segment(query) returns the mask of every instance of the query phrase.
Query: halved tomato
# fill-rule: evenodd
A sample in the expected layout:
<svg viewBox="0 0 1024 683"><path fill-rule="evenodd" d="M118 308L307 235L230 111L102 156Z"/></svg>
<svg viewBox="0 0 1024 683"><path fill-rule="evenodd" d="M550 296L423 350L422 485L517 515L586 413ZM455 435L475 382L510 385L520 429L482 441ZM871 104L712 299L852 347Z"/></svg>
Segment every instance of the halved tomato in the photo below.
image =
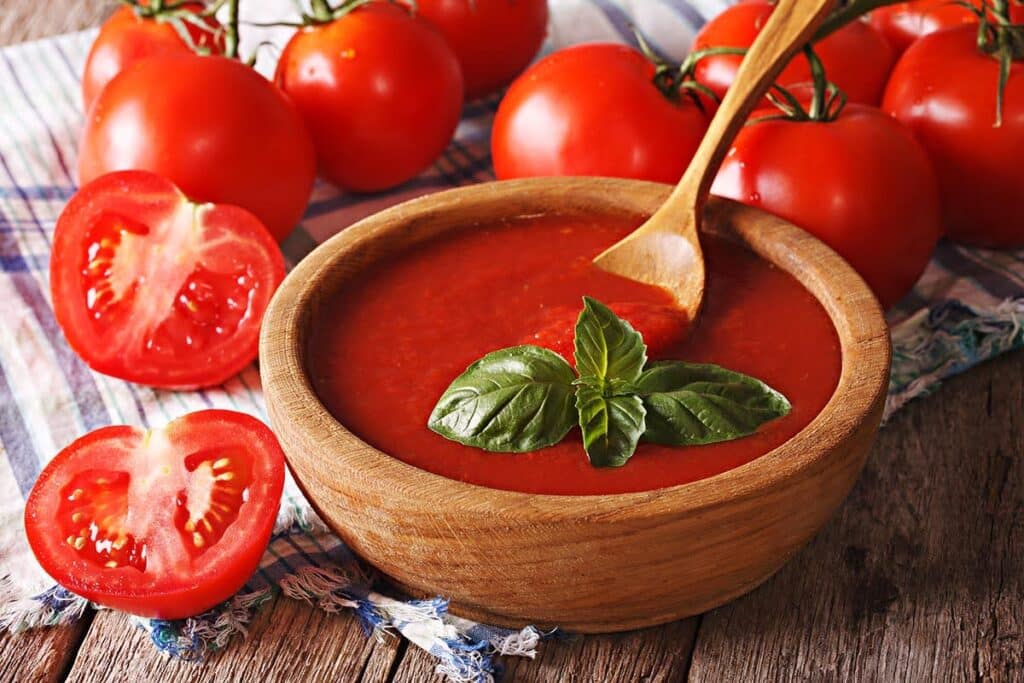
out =
<svg viewBox="0 0 1024 683"><path fill-rule="evenodd" d="M146 171L125 171L105 175L84 186L67 205L57 221L51 264L51 289L55 315L72 348L96 371L126 380L164 388L190 388L220 384L237 373L256 357L260 322L271 296L284 277L284 262L276 242L260 221L247 211L235 206L191 203L172 182Z"/></svg>
<svg viewBox="0 0 1024 683"><path fill-rule="evenodd" d="M96 603L146 617L173 619L196 615L233 596L253 574L264 552L277 515L284 481L284 455L272 431L260 421L245 414L224 410L206 410L185 415L161 429L147 430L125 426L103 427L80 438L60 452L43 470L28 498L25 513L26 537L39 563L50 576L67 589Z"/></svg>

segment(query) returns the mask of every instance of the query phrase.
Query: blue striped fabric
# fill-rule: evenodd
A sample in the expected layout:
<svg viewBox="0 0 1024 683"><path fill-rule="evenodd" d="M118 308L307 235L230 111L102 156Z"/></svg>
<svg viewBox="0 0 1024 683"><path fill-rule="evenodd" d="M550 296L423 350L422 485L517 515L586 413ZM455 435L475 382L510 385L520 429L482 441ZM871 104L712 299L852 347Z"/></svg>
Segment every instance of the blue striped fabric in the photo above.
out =
<svg viewBox="0 0 1024 683"><path fill-rule="evenodd" d="M94 32L83 32L0 50L0 390L0 625L16 629L76 619L85 603L50 584L27 551L21 525L23 501L45 461L73 439L97 427L116 422L156 427L197 408L223 407L265 417L258 371L252 366L221 387L193 392L156 391L92 373L67 346L52 314L47 278L52 232L58 213L75 190L76 139L83 115L79 99L79 74ZM239 596L209 614L181 622L141 621L158 648L192 660L242 634L253 611L278 591L328 610L353 609L370 629L394 629L437 657L440 670L454 680L489 680L495 673L494 652L531 656L541 635L531 628L512 632L447 616L445 601L400 602L375 592L373 578L340 541L324 529L289 478L278 526L259 570ZM1024 343L1024 253L990 252L943 244L917 287L891 315L895 354L888 413L932 389L941 379ZM284 244L287 259L294 264L327 237L355 221L394 203L444 188L492 179L488 146L489 124L497 98L468 104L455 140L429 172L390 193L367 196L346 195L319 183L303 223ZM681 59L699 23L725 6L722 0L553 0L548 49L586 40L631 41L629 23L636 22L657 50L672 59ZM249 12L291 11L287 0L259 0L244 5ZM281 33L268 36L281 44Z"/></svg>

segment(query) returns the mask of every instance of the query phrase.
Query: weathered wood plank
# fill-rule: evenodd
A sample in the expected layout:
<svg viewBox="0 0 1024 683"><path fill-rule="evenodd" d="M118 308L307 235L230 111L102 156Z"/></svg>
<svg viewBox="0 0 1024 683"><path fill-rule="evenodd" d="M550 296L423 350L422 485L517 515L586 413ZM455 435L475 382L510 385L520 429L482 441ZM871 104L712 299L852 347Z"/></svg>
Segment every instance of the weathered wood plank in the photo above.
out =
<svg viewBox="0 0 1024 683"><path fill-rule="evenodd" d="M117 5L116 0L63 0L58 7L35 0L1 0L0 5L0 44L10 44L56 34L78 30L100 23Z"/></svg>
<svg viewBox="0 0 1024 683"><path fill-rule="evenodd" d="M385 680L400 646L396 637L376 640L365 635L357 619L349 613L329 614L294 600L279 598L261 612L250 627L247 640L235 642L203 663L191 663L166 657L151 644L147 633L131 624L124 614L100 611L81 646L68 678L70 682L133 681L279 681L292 680L315 681L360 681L375 682Z"/></svg>
<svg viewBox="0 0 1024 683"><path fill-rule="evenodd" d="M506 681L543 682L600 681L640 681L651 683L683 680L688 665L697 625L697 619L688 619L659 627L611 635L579 637L566 641L552 641L541 644L536 660L517 657L501 658L506 670ZM436 660L417 648L409 646L394 673L393 683L411 683L429 680L442 681L434 672Z"/></svg>
<svg viewBox="0 0 1024 683"><path fill-rule="evenodd" d="M1018 352L949 382L936 395L908 407L882 433L865 473L838 518L776 577L749 596L704 616L690 674L695 681L742 680L1021 680L1024 676L1024 353Z"/></svg>
<svg viewBox="0 0 1024 683"><path fill-rule="evenodd" d="M88 617L72 625L27 631L16 634L0 631L0 683L18 683L30 681L40 683L48 683L62 680L70 666L79 644L85 636L88 626Z"/></svg>

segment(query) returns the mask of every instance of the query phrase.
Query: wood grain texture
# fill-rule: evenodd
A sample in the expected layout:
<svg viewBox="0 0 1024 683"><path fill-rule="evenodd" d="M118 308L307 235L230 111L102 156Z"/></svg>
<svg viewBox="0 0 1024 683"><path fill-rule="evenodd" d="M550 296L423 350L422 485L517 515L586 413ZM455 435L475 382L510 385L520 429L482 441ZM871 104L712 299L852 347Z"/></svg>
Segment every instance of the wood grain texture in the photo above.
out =
<svg viewBox="0 0 1024 683"><path fill-rule="evenodd" d="M564 682L568 683L641 681L645 683L673 683L685 679L698 622L695 618L674 622L664 626L618 634L580 637L548 642L542 646L535 660L518 657L500 658L506 674L505 681L520 683ZM393 683L443 682L442 678L434 673L436 662L420 650L410 649L405 654L395 672Z"/></svg>
<svg viewBox="0 0 1024 683"><path fill-rule="evenodd" d="M492 623L558 625L576 632L606 632L664 623L715 607L753 588L777 570L831 515L857 477L880 418L889 364L888 332L878 305L859 276L820 242L776 217L726 200L709 201L707 225L790 273L821 301L837 329L844 366L831 401L805 429L775 450L739 468L690 484L640 493L597 496L549 496L488 489L451 480L408 465L364 443L335 420L317 398L305 370L306 335L322 301L377 260L451 230L489 224L512 217L545 214L621 216L634 219L657 210L671 188L660 184L597 178L557 178L488 183L440 193L391 208L344 230L304 259L277 292L264 318L261 342L261 371L269 415L298 482L326 522L361 556L413 593L451 597L453 612Z"/></svg>
<svg viewBox="0 0 1024 683"><path fill-rule="evenodd" d="M705 216L703 211L713 181L733 141L755 108L794 54L798 52L825 19L837 0L779 0L743 58L732 85L718 108L685 172L665 202L638 228L595 258L594 263L603 269L631 279L662 287L672 293L678 305L687 312L692 321L698 316L703 301L705 285L705 264L699 236Z"/></svg>
<svg viewBox="0 0 1024 683"><path fill-rule="evenodd" d="M20 683L26 681L48 683L62 680L70 667L79 644L86 634L90 620L86 618L76 623L68 626L40 629L13 634L8 632L0 632L0 683Z"/></svg>
<svg viewBox="0 0 1024 683"><path fill-rule="evenodd" d="M840 516L778 575L753 594L704 616L691 669L693 681L745 680L1024 681L1024 352L1016 352L952 380L935 395L905 408L881 434L869 463Z"/></svg>
<svg viewBox="0 0 1024 683"><path fill-rule="evenodd" d="M37 0L0 0L0 46L82 29L99 24L104 19L119 5L115 0L63 0L57 5Z"/></svg>
<svg viewBox="0 0 1024 683"><path fill-rule="evenodd" d="M330 614L293 600L279 597L259 613L250 628L248 639L233 641L230 646L201 663L191 663L169 658L154 647L145 631L131 624L127 615L110 611L99 611L82 645L67 680L94 683L102 681L197 681L220 680L245 681L327 681L376 682L386 680L399 647L398 638L388 637L378 640L367 637L357 619L349 613Z"/></svg>

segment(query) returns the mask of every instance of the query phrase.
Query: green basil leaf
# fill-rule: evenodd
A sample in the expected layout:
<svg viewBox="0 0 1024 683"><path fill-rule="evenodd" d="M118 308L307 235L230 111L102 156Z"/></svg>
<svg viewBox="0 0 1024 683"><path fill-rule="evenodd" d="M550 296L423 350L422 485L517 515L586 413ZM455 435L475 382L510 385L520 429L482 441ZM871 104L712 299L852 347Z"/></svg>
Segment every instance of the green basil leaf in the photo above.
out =
<svg viewBox="0 0 1024 683"><path fill-rule="evenodd" d="M428 421L431 430L453 441L495 452L526 452L552 445L560 441L575 424L576 416L573 404L575 374L571 367L561 356L547 349L528 345L509 348L490 353L474 363L449 386L436 405Z"/></svg>
<svg viewBox="0 0 1024 683"><path fill-rule="evenodd" d="M622 395L606 397L600 387L585 383L577 385L576 402L585 450L592 465L598 467L616 467L624 465L636 450L637 444L644 432L645 410L641 397L634 395Z"/></svg>
<svg viewBox="0 0 1024 683"><path fill-rule="evenodd" d="M647 412L644 438L655 443L677 446L707 444L734 439L752 434L762 423L789 414L791 405L783 395L755 378L714 365L671 361L652 364L635 383Z"/></svg>
<svg viewBox="0 0 1024 683"><path fill-rule="evenodd" d="M636 381L646 362L646 347L640 334L626 321L621 319L601 303L589 297L583 297L584 307L578 319L575 330L575 358L577 371L582 379L603 385L606 380Z"/></svg>

